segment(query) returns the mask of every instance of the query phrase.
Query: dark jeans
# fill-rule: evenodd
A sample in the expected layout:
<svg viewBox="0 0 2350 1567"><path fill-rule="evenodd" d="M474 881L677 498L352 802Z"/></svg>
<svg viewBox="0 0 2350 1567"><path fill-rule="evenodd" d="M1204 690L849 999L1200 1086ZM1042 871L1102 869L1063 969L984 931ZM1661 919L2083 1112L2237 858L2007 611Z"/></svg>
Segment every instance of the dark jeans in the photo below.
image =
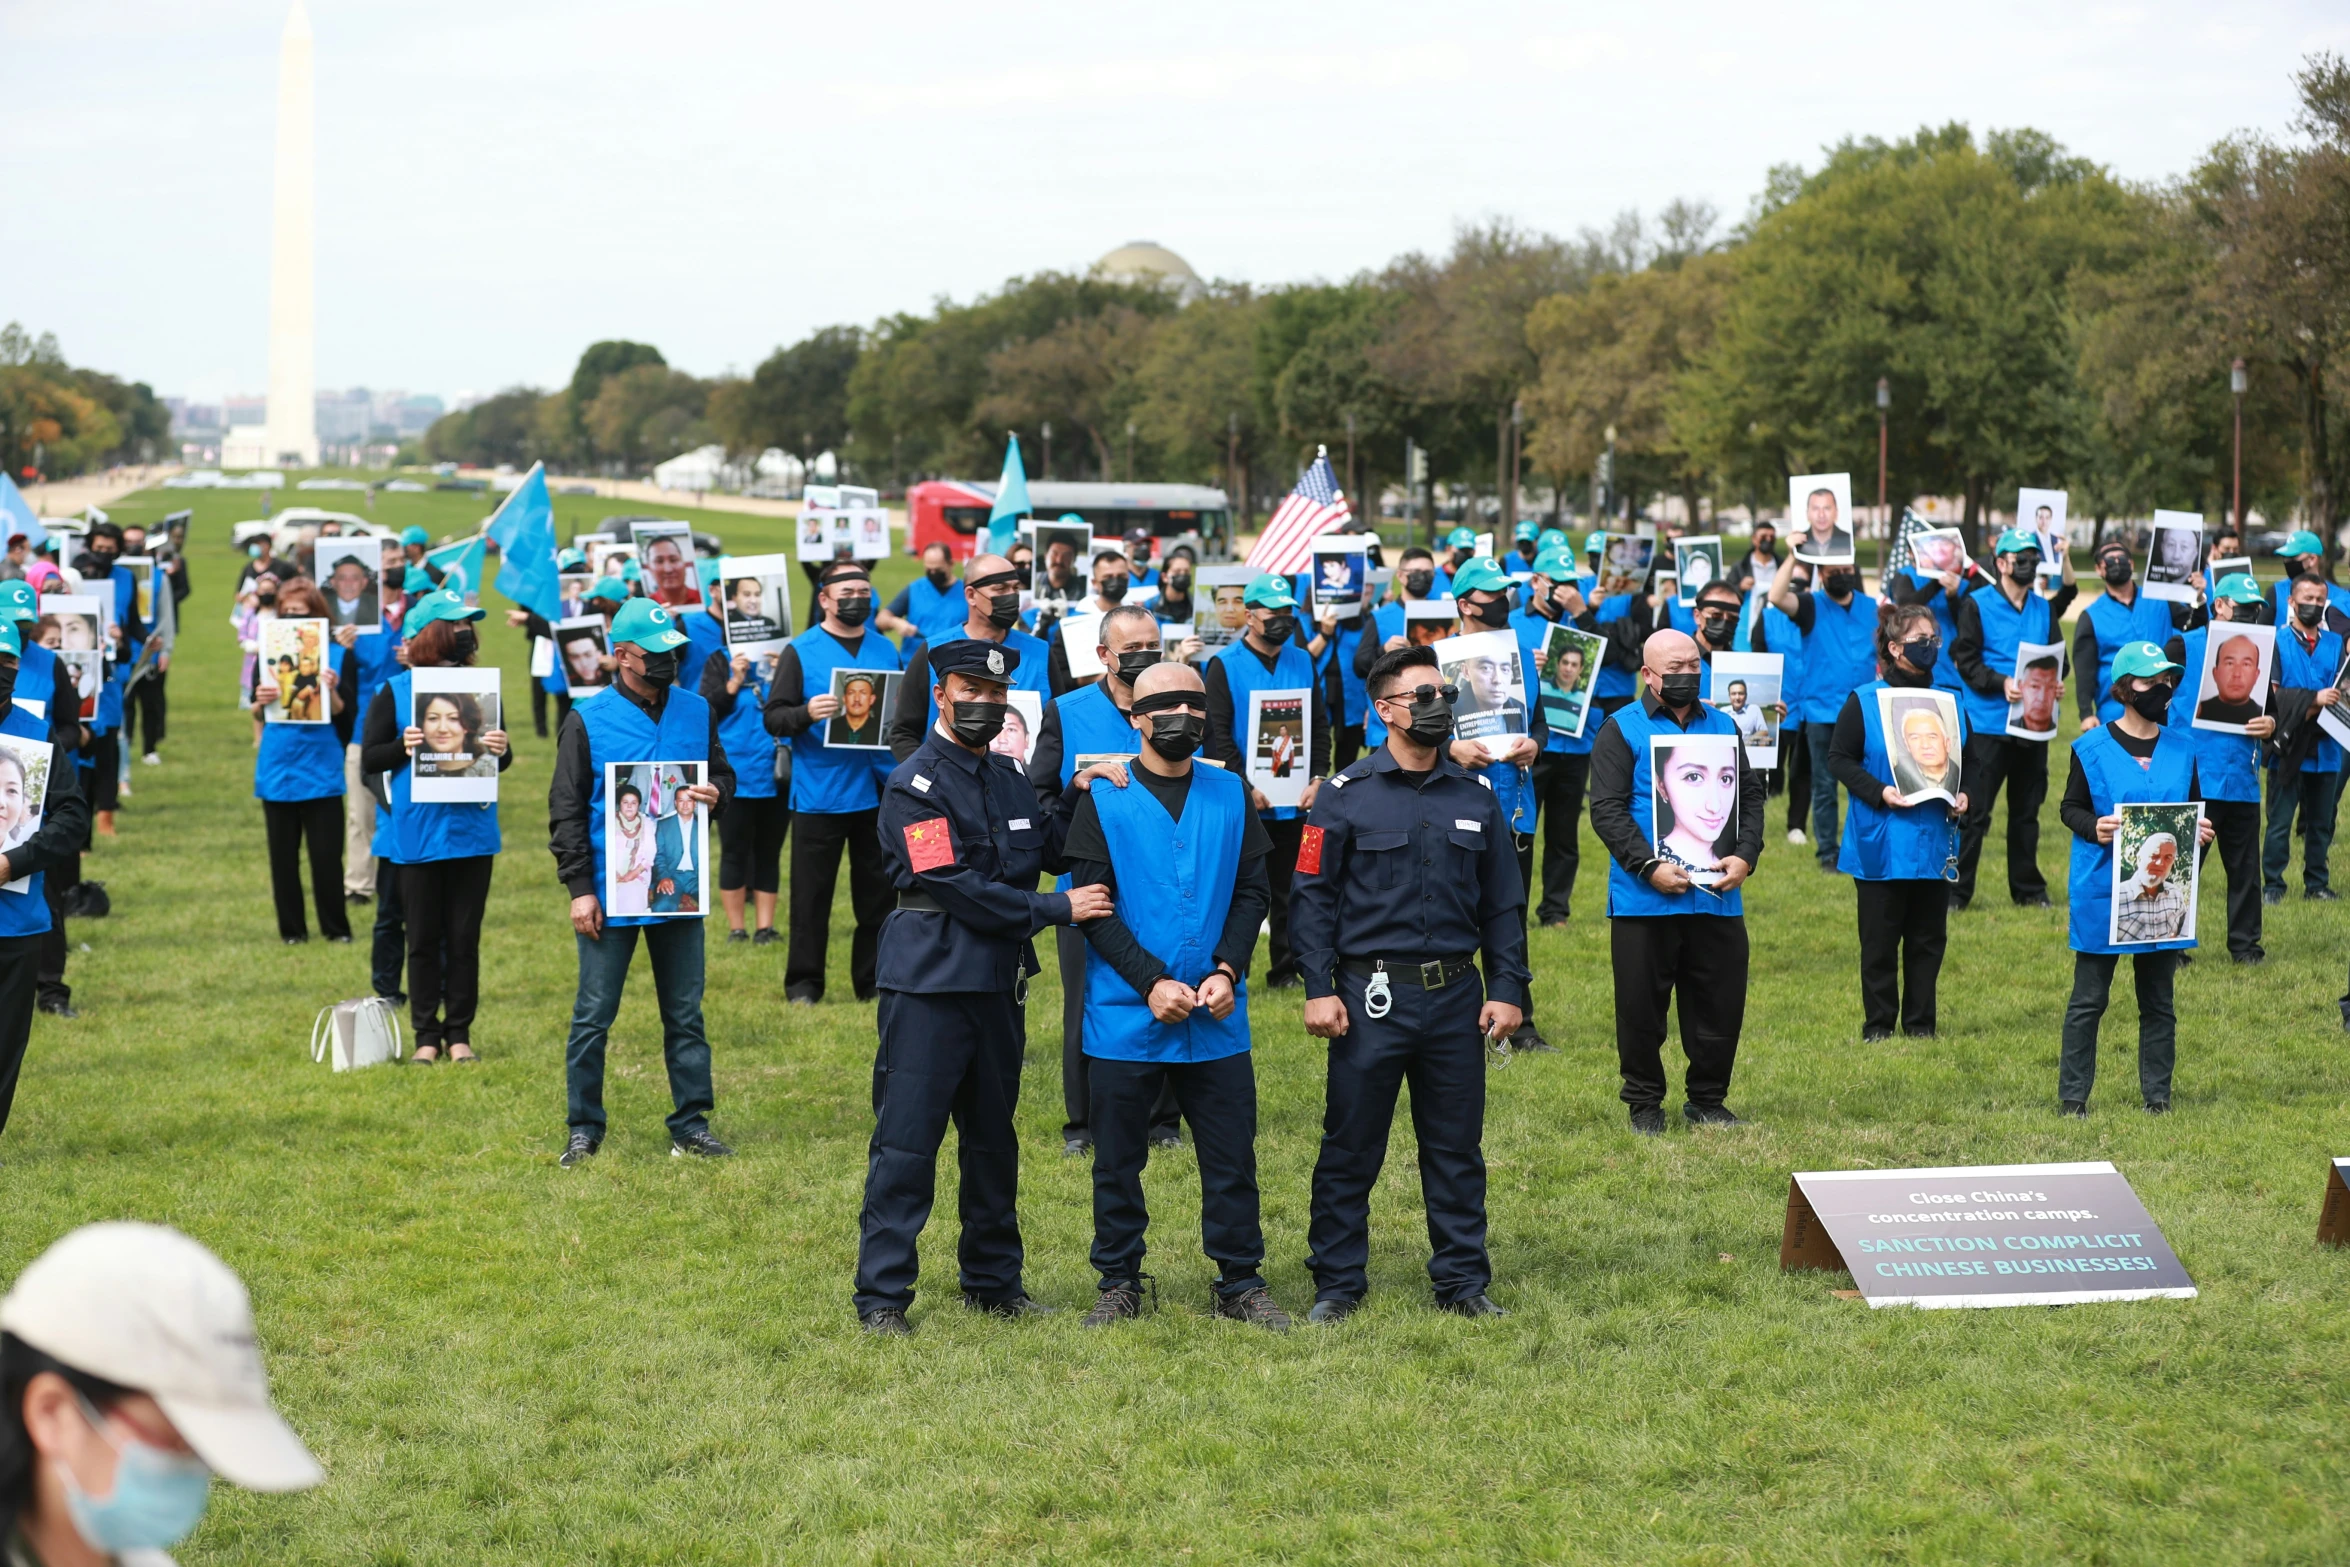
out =
<svg viewBox="0 0 2350 1567"><path fill-rule="evenodd" d="M2180 951L2160 951L2132 954L2135 990L2139 1009L2139 1073L2141 1093L2145 1103L2169 1103L2176 1050L2176 1023L2172 993ZM2059 1100L2086 1103L2093 1089L2100 1021L2106 1009L2119 954L2077 953L2073 988L2064 1016L2059 1074Z"/></svg>
<svg viewBox="0 0 2350 1567"><path fill-rule="evenodd" d="M1803 829L1811 801L1811 759L1804 726L1798 723L1782 723L1780 749L1781 772L1787 801L1787 828L1790 832Z"/></svg>
<svg viewBox="0 0 2350 1567"><path fill-rule="evenodd" d="M1949 884L1938 878L1891 880L1856 880L1864 1030L1893 1029L1897 1014L1904 1033L1931 1035L1936 1028L1936 984L1945 953L1950 896Z"/></svg>
<svg viewBox="0 0 2350 1567"><path fill-rule="evenodd" d="M398 880L407 929L411 1024L419 1048L470 1043L470 1029L478 1009L480 937L496 856L482 855L399 865L394 879Z"/></svg>
<svg viewBox="0 0 2350 1567"><path fill-rule="evenodd" d="M1013 1120L1020 1085L1021 1019L1011 995L992 992L919 994L884 990L878 998L879 1045L873 1075L874 1130L869 1147L854 1300L859 1315L883 1308L905 1309L913 1302L918 1273L917 1242L934 1205L937 1157L950 1119L958 1136L960 1281L964 1292L986 1302L1021 1298L1023 1251L1017 1220L1018 1152Z"/></svg>
<svg viewBox="0 0 2350 1567"><path fill-rule="evenodd" d="M1316 1299L1358 1300L1368 1289L1370 1197L1384 1163L1399 1088L1408 1082L1431 1255L1427 1268L1439 1304L1483 1293L1493 1277L1487 1244L1486 1173L1481 1147L1486 1088L1483 1044L1476 1025L1483 1000L1482 982L1473 971L1436 990L1395 983L1389 1016L1373 1020L1364 1007L1366 977L1341 969L1336 981L1350 1018L1348 1032L1329 1042L1324 1130L1313 1178L1307 1266L1316 1280Z"/></svg>
<svg viewBox="0 0 2350 1567"><path fill-rule="evenodd" d="M1836 780L1832 769L1826 765L1833 739L1833 723L1807 723L1802 726L1810 762L1811 846L1820 865L1827 869L1834 869L1840 846L1840 827Z"/></svg>
<svg viewBox="0 0 2350 1567"><path fill-rule="evenodd" d="M167 724L166 672L152 669L125 693L123 739L124 745L154 753L166 736Z"/></svg>
<svg viewBox="0 0 2350 1567"><path fill-rule="evenodd" d="M379 858L375 919L371 937L371 976L373 993L385 997L401 994L407 943L405 909L401 893L400 865Z"/></svg>
<svg viewBox="0 0 2350 1567"><path fill-rule="evenodd" d="M2298 833L2302 841L2304 890L2312 893L2330 888L2328 862L2341 783L2341 773L2273 770L2269 772L2268 820L2262 866L2264 883L2270 894L2283 895L2298 813Z"/></svg>
<svg viewBox="0 0 2350 1567"><path fill-rule="evenodd" d="M339 795L296 802L264 801L263 806L274 903L280 935L288 939L307 939L300 870L302 845L307 841L315 906L322 935L330 939L348 939L351 934L342 886L343 872L344 799Z"/></svg>
<svg viewBox="0 0 2350 1567"><path fill-rule="evenodd" d="M94 739L82 763L83 781L94 811L115 811L119 804L121 749L121 735L119 729ZM341 810L341 801L339 796L331 802L337 810Z"/></svg>
<svg viewBox="0 0 2350 1567"><path fill-rule="evenodd" d="M1589 752L1571 754L1545 751L1538 756L1531 773L1542 832L1541 895L1533 915L1538 922L1568 919L1579 866L1579 833L1590 762Z"/></svg>
<svg viewBox="0 0 2350 1567"><path fill-rule="evenodd" d="M1065 1113L1062 1138L1092 1141L1090 1072L1092 1060L1083 1050L1083 1008L1086 963L1090 956L1084 937L1074 925L1055 926L1055 941L1063 988L1062 1051L1061 1058ZM1151 1112L1150 1136L1173 1137L1180 1134L1180 1110L1171 1085L1163 1088Z"/></svg>
<svg viewBox="0 0 2350 1567"><path fill-rule="evenodd" d="M530 682L531 708L536 734L543 739L549 735L548 710L549 693L544 685L534 677Z"/></svg>
<svg viewBox="0 0 2350 1567"><path fill-rule="evenodd" d="M674 1106L666 1125L674 1138L705 1127L714 1102L710 1048L703 1028L704 920L682 917L641 926L605 927L599 940L575 935L579 964L578 989L566 1051L568 1127L601 1140L607 1123L602 1099L609 1029L619 1009L631 961L641 934L647 951L663 1026L663 1049Z"/></svg>
<svg viewBox="0 0 2350 1567"><path fill-rule="evenodd" d="M1095 1233L1091 1257L1102 1287L1139 1278L1146 1253L1147 1212L1142 1182L1155 1103L1170 1090L1192 1127L1201 1185L1202 1250L1218 1267L1217 1294L1230 1297L1265 1285L1260 1272L1264 1254L1254 1150L1258 1108L1251 1055L1245 1051L1208 1062L1142 1062L1096 1058L1091 1064Z"/></svg>
<svg viewBox="0 0 2350 1567"><path fill-rule="evenodd" d="M793 817L786 796L746 799L738 795L729 803L721 819L720 888L724 891L746 890L773 895L779 891L781 853Z"/></svg>
<svg viewBox="0 0 2350 1567"><path fill-rule="evenodd" d="M39 934L0 938L0 1132L5 1132L24 1056L28 1046L38 986L37 973L41 940Z"/></svg>
<svg viewBox="0 0 2350 1567"><path fill-rule="evenodd" d="M2242 957L2262 952L2263 909L2261 864L2261 808L2258 801L2247 802L2206 800L2205 813L2214 825L2214 842L2200 850L2199 865L2216 851L2227 877L2227 946L2231 956Z"/></svg>
<svg viewBox="0 0 2350 1567"><path fill-rule="evenodd" d="M1962 752L1962 788L1969 805L1962 827L1958 882L1946 892L1962 906L1973 900L1982 848L1988 833L1993 806L2004 784L2008 793L2006 844L2008 888L2011 899L2020 904L2048 896L2048 885L2036 862L2041 812L2048 786L2048 745L1999 735L1976 733L1967 738Z"/></svg>
<svg viewBox="0 0 2350 1567"><path fill-rule="evenodd" d="M877 835L878 810L836 814L796 813L792 822L788 944L785 979L787 997L820 1000L825 990L829 929L843 849L847 855L854 927L851 952L852 989L858 1000L870 999L875 991L877 946L881 923L894 905L894 890Z"/></svg>
<svg viewBox="0 0 2350 1567"><path fill-rule="evenodd" d="M1729 1090L1743 1019L1749 960L1748 937L1741 917L1692 914L1612 918L1610 936L1622 1101L1633 1108L1662 1106L1668 1086L1662 1059L1668 1007L1677 997L1681 1040L1688 1061L1684 1096L1690 1106L1721 1106Z"/></svg>
<svg viewBox="0 0 2350 1567"><path fill-rule="evenodd" d="M1266 974L1268 982L1296 977L1298 972L1289 937L1289 898L1305 820L1302 814L1285 821L1266 816L1262 822L1272 845L1266 863L1270 894Z"/></svg>

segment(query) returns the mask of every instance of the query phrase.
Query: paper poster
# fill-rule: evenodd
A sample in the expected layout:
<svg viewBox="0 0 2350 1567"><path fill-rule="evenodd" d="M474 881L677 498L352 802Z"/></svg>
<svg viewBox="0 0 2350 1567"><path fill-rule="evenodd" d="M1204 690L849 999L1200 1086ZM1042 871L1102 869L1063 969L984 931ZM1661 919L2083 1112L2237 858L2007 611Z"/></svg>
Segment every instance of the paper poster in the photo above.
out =
<svg viewBox="0 0 2350 1567"><path fill-rule="evenodd" d="M1502 629L1443 639L1431 645L1439 664L1441 683L1458 688L1455 704L1455 738L1478 741L1498 761L1511 738L1529 734L1525 683L1520 666L1520 651L1516 633Z"/></svg>
<svg viewBox="0 0 2350 1567"><path fill-rule="evenodd" d="M1025 770L1034 753L1043 720L1043 695L1035 691L1012 689L1007 692L1008 707L1003 728L989 745L989 751L1010 757Z"/></svg>
<svg viewBox="0 0 2350 1567"><path fill-rule="evenodd" d="M845 510L837 515L835 545L846 541L850 558L868 561L886 558L890 552L890 526L887 511L871 506Z"/></svg>
<svg viewBox="0 0 2350 1567"><path fill-rule="evenodd" d="M1855 559L1849 473L1794 476L1789 479L1789 522L1794 556L1814 564L1851 564Z"/></svg>
<svg viewBox="0 0 2350 1567"><path fill-rule="evenodd" d="M381 580L382 546L376 538L362 536L321 538L315 543L316 580L325 601L330 630L350 626L360 635L382 635Z"/></svg>
<svg viewBox="0 0 2350 1567"><path fill-rule="evenodd" d="M2265 715L2277 630L2274 626L2215 620L2206 629L2202 666L2197 675L2192 728L2242 734L2251 720Z"/></svg>
<svg viewBox="0 0 2350 1567"><path fill-rule="evenodd" d="M608 687L612 682L612 673L604 664L610 654L608 621L601 615L589 614L560 620L552 627L558 667L565 677L567 695L576 701Z"/></svg>
<svg viewBox="0 0 2350 1567"><path fill-rule="evenodd" d="M1673 539L1676 600L1682 607L1693 607L1700 591L1711 583L1721 580L1723 573L1723 543L1717 534Z"/></svg>
<svg viewBox="0 0 2350 1567"><path fill-rule="evenodd" d="M36 834L41 826L53 749L49 742L0 733L0 855L13 855ZM0 890L21 895L30 893L30 872L6 883Z"/></svg>
<svg viewBox="0 0 2350 1567"><path fill-rule="evenodd" d="M2114 837L2109 942L2116 946L2148 945L2196 939L2197 839L2203 806L2201 801L2168 803L2120 803L2114 808L2121 821Z"/></svg>
<svg viewBox="0 0 2350 1567"><path fill-rule="evenodd" d="M1695 885L1711 887L1725 878L1724 860L1734 852L1738 834L1740 738L1733 734L1652 734L1650 742L1652 827L1651 840L1657 857L1681 867Z"/></svg>
<svg viewBox="0 0 2350 1567"><path fill-rule="evenodd" d="M1367 552L1361 535L1325 535L1313 540L1309 579L1309 616L1317 622L1330 615L1345 623L1360 618L1365 599L1369 569Z"/></svg>
<svg viewBox="0 0 2350 1567"><path fill-rule="evenodd" d="M555 644L551 637L533 636L529 672L532 679L541 680L555 672Z"/></svg>
<svg viewBox="0 0 2350 1567"><path fill-rule="evenodd" d="M1094 531L1089 523L1047 523L1039 521L1033 528L1034 548L1030 593L1039 609L1083 599L1090 592L1089 571Z"/></svg>
<svg viewBox="0 0 2350 1567"><path fill-rule="evenodd" d="M1893 775L1891 782L1907 807L1934 800L1954 805L1961 786L1960 728L1955 694L1944 690L1884 686L1875 693L1881 730Z"/></svg>
<svg viewBox="0 0 2350 1567"><path fill-rule="evenodd" d="M773 554L720 558L718 581L728 655L746 654L754 658L780 653L792 635L791 580L797 570L790 556Z"/></svg>
<svg viewBox="0 0 2350 1567"><path fill-rule="evenodd" d="M324 618L282 618L269 621L261 627L259 683L276 687L277 697L264 712L267 722L330 723L333 717L321 673L327 668L328 624Z"/></svg>
<svg viewBox="0 0 2350 1567"><path fill-rule="evenodd" d="M1915 533L1910 540L1912 565L1916 571L1935 577L1950 575L1964 577L1971 571L1973 563L1967 553L1963 533L1957 529L1928 528Z"/></svg>
<svg viewBox="0 0 2350 1567"><path fill-rule="evenodd" d="M2064 643L2038 644L2019 642L2013 677L2021 693L2019 698L2009 704L2005 734L2010 737L2042 743L2052 740L2057 732L2068 653Z"/></svg>
<svg viewBox="0 0 2350 1567"><path fill-rule="evenodd" d="M599 541L590 543L588 551L592 574L599 578L624 579L625 565L637 559L637 547L634 543Z"/></svg>
<svg viewBox="0 0 2350 1567"><path fill-rule="evenodd" d="M1597 576L1595 601L1644 591L1655 560L1656 544L1654 538L1610 533L1605 535Z"/></svg>
<svg viewBox="0 0 2350 1567"><path fill-rule="evenodd" d="M2341 695L2333 706L2317 710L2319 726L2340 744L2350 748L2350 656L2346 656L2344 664L2335 677L2331 687Z"/></svg>
<svg viewBox="0 0 2350 1567"><path fill-rule="evenodd" d="M1107 673L1101 656L1100 641L1103 614L1074 614L1065 616L1058 621L1055 631L1061 642L1071 676L1079 680L1089 679Z"/></svg>
<svg viewBox="0 0 2350 1567"><path fill-rule="evenodd" d="M498 798L499 758L487 749L483 737L502 730L500 674L496 668L422 668L411 672L411 712L404 716L407 725L422 732L422 743L411 753L410 798L423 803L493 802Z"/></svg>
<svg viewBox="0 0 2350 1567"><path fill-rule="evenodd" d="M2149 533L2148 554L2142 575L2145 594L2150 598L2172 602L2193 602L2199 590L2205 544L2202 519L2200 514L2157 510Z"/></svg>
<svg viewBox="0 0 2350 1567"><path fill-rule="evenodd" d="M1212 565L1199 568L1195 577L1192 634L1199 639L1207 654L1238 640L1246 629L1247 609L1242 597L1257 573L1245 565Z"/></svg>
<svg viewBox="0 0 2350 1567"><path fill-rule="evenodd" d="M2039 539L2042 559L2038 575L2045 577L2059 577L2070 547L2067 521L2068 491L2020 488L2015 514L2017 526L2033 533Z"/></svg>
<svg viewBox="0 0 2350 1567"><path fill-rule="evenodd" d="M608 763L605 770L605 911L608 916L698 917L707 912L703 889L710 862L709 813L684 796L684 789L702 784L705 764L697 761Z"/></svg>
<svg viewBox="0 0 2350 1567"><path fill-rule="evenodd" d="M2251 560L2247 557L2239 555L2212 558L2208 561L2206 571L2208 582L2214 587L2229 576L2239 574L2252 577L2257 584L2258 579Z"/></svg>
<svg viewBox="0 0 2350 1567"><path fill-rule="evenodd" d="M1311 691L1306 689L1254 690L1250 693L1245 755L1247 782L1275 806L1299 805L1309 776L1309 733L1311 718Z"/></svg>
<svg viewBox="0 0 2350 1567"><path fill-rule="evenodd" d="M1710 662L1707 702L1721 711L1736 725L1749 767L1767 769L1776 767L1786 708L1783 693L1784 654L1717 653Z"/></svg>
<svg viewBox="0 0 2350 1567"><path fill-rule="evenodd" d="M633 542L646 596L663 605L681 608L701 606L702 599L696 573L690 525L682 519L639 519L632 523Z"/></svg>
<svg viewBox="0 0 2350 1567"><path fill-rule="evenodd" d="M826 720L824 742L828 748L888 751L885 722L893 707L900 674L890 670L844 666L832 670L829 692L839 704L838 713Z"/></svg>
<svg viewBox="0 0 2350 1567"><path fill-rule="evenodd" d="M1553 735L1580 739L1593 714L1596 682L1604 657L1605 639L1565 623L1554 623L1548 627L1538 655L1538 696L1545 721Z"/></svg>
<svg viewBox="0 0 2350 1567"><path fill-rule="evenodd" d="M137 621L151 633L158 628L155 607L162 575L158 561L151 556L125 556L117 559L115 567L133 582L133 613Z"/></svg>

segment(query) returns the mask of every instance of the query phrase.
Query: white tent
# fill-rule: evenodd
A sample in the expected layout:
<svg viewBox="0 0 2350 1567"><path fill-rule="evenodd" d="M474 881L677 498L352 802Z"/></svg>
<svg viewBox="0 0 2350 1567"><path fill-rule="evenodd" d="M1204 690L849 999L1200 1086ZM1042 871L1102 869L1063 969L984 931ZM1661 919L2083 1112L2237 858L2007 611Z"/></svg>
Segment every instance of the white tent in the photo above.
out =
<svg viewBox="0 0 2350 1567"><path fill-rule="evenodd" d="M726 463L724 447L711 443L657 465L653 471L653 481L660 489L705 491L725 487L734 470Z"/></svg>

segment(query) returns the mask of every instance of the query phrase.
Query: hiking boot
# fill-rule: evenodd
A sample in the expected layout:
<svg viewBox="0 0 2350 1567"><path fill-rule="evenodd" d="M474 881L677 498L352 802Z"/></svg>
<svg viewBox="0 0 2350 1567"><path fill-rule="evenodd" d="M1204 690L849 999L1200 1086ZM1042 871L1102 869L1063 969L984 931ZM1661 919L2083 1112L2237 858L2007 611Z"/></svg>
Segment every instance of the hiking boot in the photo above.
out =
<svg viewBox="0 0 2350 1567"><path fill-rule="evenodd" d="M1138 1279L1116 1282L1101 1290L1093 1307L1080 1319L1079 1327L1098 1328L1112 1325L1119 1321L1138 1317L1141 1313L1144 1294L1142 1282Z"/></svg>
<svg viewBox="0 0 2350 1567"><path fill-rule="evenodd" d="M1291 1317L1276 1305L1268 1288L1259 1285L1233 1297L1214 1295L1211 1314L1217 1318L1247 1322L1276 1333L1289 1332L1293 1325Z"/></svg>

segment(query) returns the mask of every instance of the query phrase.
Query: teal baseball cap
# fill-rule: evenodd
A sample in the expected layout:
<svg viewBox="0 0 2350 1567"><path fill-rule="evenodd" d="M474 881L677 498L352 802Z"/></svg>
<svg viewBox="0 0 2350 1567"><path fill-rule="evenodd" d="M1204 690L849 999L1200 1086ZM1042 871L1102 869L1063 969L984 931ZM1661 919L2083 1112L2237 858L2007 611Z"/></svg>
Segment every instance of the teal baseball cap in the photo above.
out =
<svg viewBox="0 0 2350 1567"><path fill-rule="evenodd" d="M1462 563L1452 576L1452 590L1456 599L1472 592L1487 591L1505 591L1515 584L1499 563L1489 557L1475 557Z"/></svg>
<svg viewBox="0 0 2350 1567"><path fill-rule="evenodd" d="M401 545L427 545L430 541L430 535L423 526L412 525L403 530L400 539Z"/></svg>
<svg viewBox="0 0 2350 1567"><path fill-rule="evenodd" d="M2127 677L2148 678L2164 673L2179 670L2182 666L2168 659L2161 648L2150 641L2136 641L2125 645L2117 651L2112 666L2112 677L2116 680Z"/></svg>
<svg viewBox="0 0 2350 1567"><path fill-rule="evenodd" d="M402 635L412 637L432 622L441 621L463 622L482 619L485 612L480 607L467 605L461 592L444 587L422 595L408 611L402 623Z"/></svg>
<svg viewBox="0 0 2350 1567"><path fill-rule="evenodd" d="M1062 513L1056 522L1064 525L1081 526L1087 525L1087 519L1074 511Z"/></svg>
<svg viewBox="0 0 2350 1567"><path fill-rule="evenodd" d="M38 619L38 593L30 582L20 579L0 582L0 620L13 625L17 620Z"/></svg>
<svg viewBox="0 0 2350 1567"><path fill-rule="evenodd" d="M1552 527L1541 530L1537 539L1538 550L1545 551L1555 548L1565 550L1571 548L1571 536L1563 529Z"/></svg>
<svg viewBox="0 0 2350 1567"><path fill-rule="evenodd" d="M607 576L597 581L587 594L588 600L600 599L626 603L630 596L626 585L616 578Z"/></svg>
<svg viewBox="0 0 2350 1567"><path fill-rule="evenodd" d="M1247 586L1243 596L1244 606L1275 609L1295 609L1297 602L1288 579L1278 574L1267 573L1259 576Z"/></svg>
<svg viewBox="0 0 2350 1567"><path fill-rule="evenodd" d="M1537 538L1539 530L1536 524L1530 519L1524 519L1516 523L1513 534L1514 541L1529 541Z"/></svg>
<svg viewBox="0 0 2350 1567"><path fill-rule="evenodd" d="M1449 532L1445 540L1446 548L1451 549L1468 549L1474 547L1476 538L1474 532L1466 526L1459 526Z"/></svg>
<svg viewBox="0 0 2350 1567"><path fill-rule="evenodd" d="M1603 551L1608 534L1603 530L1594 530L1585 535L1584 550L1585 554L1597 554Z"/></svg>
<svg viewBox="0 0 2350 1567"><path fill-rule="evenodd" d="M642 580L642 570L636 559L623 560L621 574L622 580L630 584L636 584Z"/></svg>
<svg viewBox="0 0 2350 1567"><path fill-rule="evenodd" d="M2216 585L2214 591L2214 597L2242 604L2260 604L2263 600L2263 595L2255 579L2247 573L2235 572L2222 577Z"/></svg>
<svg viewBox="0 0 2350 1567"><path fill-rule="evenodd" d="M1555 582L1579 578L1580 574L1571 555L1562 544L1541 548L1532 564L1532 572Z"/></svg>
<svg viewBox="0 0 2350 1567"><path fill-rule="evenodd" d="M2322 555L2324 551L2323 545L2315 532L2308 530L2294 530L2276 553L2281 557L2295 557L2305 555Z"/></svg>
<svg viewBox="0 0 2350 1567"><path fill-rule="evenodd" d="M11 618L0 618L0 653L12 657L20 657L22 650L22 635L16 621Z"/></svg>
<svg viewBox="0 0 2350 1567"><path fill-rule="evenodd" d="M670 651L685 645L689 639L677 626L675 618L668 609L648 599L639 598L626 601L613 619L610 630L611 641L615 647L623 643L633 643L650 652Z"/></svg>
<svg viewBox="0 0 2350 1567"><path fill-rule="evenodd" d="M706 589L719 580L723 562L721 558L704 556L696 559L697 582L702 588Z"/></svg>
<svg viewBox="0 0 2350 1567"><path fill-rule="evenodd" d="M586 570L588 563L584 552L576 548L567 548L558 553L555 561L560 572L582 572Z"/></svg>
<svg viewBox="0 0 2350 1567"><path fill-rule="evenodd" d="M2024 528L2009 528L1999 535L1994 551L1995 556L2041 550L2041 543L2038 536Z"/></svg>

